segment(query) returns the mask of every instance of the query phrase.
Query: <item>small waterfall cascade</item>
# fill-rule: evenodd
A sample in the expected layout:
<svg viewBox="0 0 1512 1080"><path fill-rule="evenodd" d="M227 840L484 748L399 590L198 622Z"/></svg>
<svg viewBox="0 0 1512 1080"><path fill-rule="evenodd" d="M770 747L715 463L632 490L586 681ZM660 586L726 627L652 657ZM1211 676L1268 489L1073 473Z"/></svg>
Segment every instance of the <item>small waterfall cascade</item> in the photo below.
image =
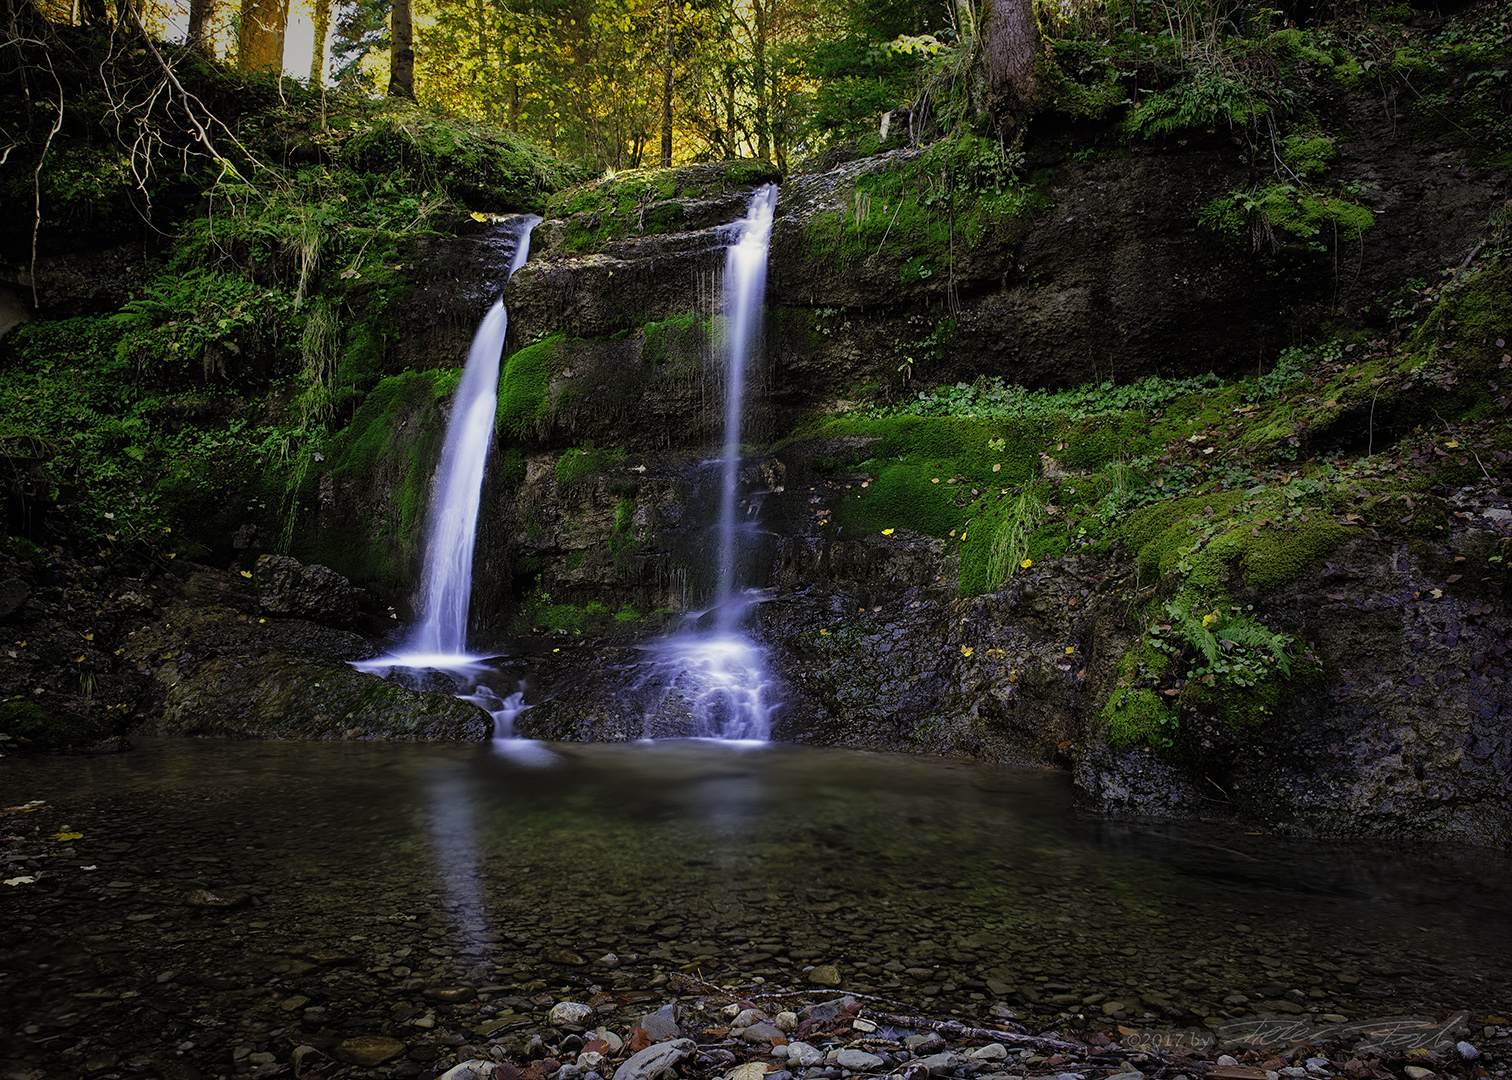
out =
<svg viewBox="0 0 1512 1080"><path fill-rule="evenodd" d="M467 623L471 596L473 555L484 468L493 432L501 359L509 319L501 296L485 316L476 332L456 395L437 474L429 512L420 597L421 618L396 660L404 659L408 666L444 667L458 659L471 660L466 651ZM515 251L505 282L528 259L530 232L542 219L534 215L520 219Z"/></svg>
<svg viewBox="0 0 1512 1080"><path fill-rule="evenodd" d="M472 588L472 568L484 470L493 433L503 346L509 320L502 295L491 307L477 329L455 397L429 506L420 593L420 619L395 652L353 664L356 668L386 677L396 670L438 670L452 677L466 691L458 696L477 704L494 717L496 741L512 740L514 718L524 706L519 692L502 696L479 681L492 672L466 650L467 627ZM528 260L531 230L543 219L531 215L512 220L514 250L504 283Z"/></svg>
<svg viewBox="0 0 1512 1080"><path fill-rule="evenodd" d="M752 599L741 577L745 558L742 539L754 526L745 520L739 492L741 429L746 384L753 357L760 349L767 262L777 194L776 185L765 185L754 194L745 217L735 225L735 239L728 249L723 283L721 353L725 366L724 437L719 460L720 504L711 547L715 584L710 609L694 615L689 626L652 647L646 682L656 681L683 701L694 729L692 734L726 740L764 742L769 738L771 707L765 651L741 629Z"/></svg>

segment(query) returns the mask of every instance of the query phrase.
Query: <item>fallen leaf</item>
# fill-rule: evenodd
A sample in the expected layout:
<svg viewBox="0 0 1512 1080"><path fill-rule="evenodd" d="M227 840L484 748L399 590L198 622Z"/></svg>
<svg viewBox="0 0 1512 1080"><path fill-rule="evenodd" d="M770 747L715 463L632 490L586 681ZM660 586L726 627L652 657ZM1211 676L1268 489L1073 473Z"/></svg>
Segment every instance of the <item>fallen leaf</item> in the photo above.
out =
<svg viewBox="0 0 1512 1080"><path fill-rule="evenodd" d="M1345 599L1344 593L1330 593L1326 594L1329 599L1337 601L1341 601Z"/></svg>
<svg viewBox="0 0 1512 1080"><path fill-rule="evenodd" d="M973 655L974 651L973 647L963 645L960 648L963 657L969 657Z"/></svg>
<svg viewBox="0 0 1512 1080"><path fill-rule="evenodd" d="M993 465L992 470L994 472L999 472L1001 469L1001 464L999 463Z"/></svg>
<svg viewBox="0 0 1512 1080"><path fill-rule="evenodd" d="M8 886L17 886L25 884L34 883L37 879L33 876L22 876L6 879L2 883Z"/></svg>
<svg viewBox="0 0 1512 1080"><path fill-rule="evenodd" d="M240 571L240 575L245 578L252 578L253 574L249 571L244 570Z"/></svg>
<svg viewBox="0 0 1512 1080"><path fill-rule="evenodd" d="M1459 574L1449 575L1445 580L1447 584L1451 584L1461 580L1463 575Z"/></svg>
<svg viewBox="0 0 1512 1080"><path fill-rule="evenodd" d="M1027 569L1033 565L1032 560L1028 558L1026 558L1020 562L1020 569Z"/></svg>
<svg viewBox="0 0 1512 1080"><path fill-rule="evenodd" d="M79 832L60 832L51 835L50 838L56 841L64 842L83 838L83 834Z"/></svg>
<svg viewBox="0 0 1512 1080"><path fill-rule="evenodd" d="M895 528L889 528L881 531L881 535L888 536L892 535L895 531Z"/></svg>

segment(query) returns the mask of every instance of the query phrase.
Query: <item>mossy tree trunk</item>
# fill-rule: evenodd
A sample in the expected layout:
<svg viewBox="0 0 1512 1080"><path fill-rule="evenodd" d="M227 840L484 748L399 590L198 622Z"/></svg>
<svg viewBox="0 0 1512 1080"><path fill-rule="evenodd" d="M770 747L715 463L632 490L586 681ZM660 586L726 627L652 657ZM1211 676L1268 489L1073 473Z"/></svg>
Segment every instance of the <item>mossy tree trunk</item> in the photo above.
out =
<svg viewBox="0 0 1512 1080"><path fill-rule="evenodd" d="M310 72L310 86L319 87L323 83L326 40L329 31L331 8L331 0L314 0L313 21L313 45Z"/></svg>

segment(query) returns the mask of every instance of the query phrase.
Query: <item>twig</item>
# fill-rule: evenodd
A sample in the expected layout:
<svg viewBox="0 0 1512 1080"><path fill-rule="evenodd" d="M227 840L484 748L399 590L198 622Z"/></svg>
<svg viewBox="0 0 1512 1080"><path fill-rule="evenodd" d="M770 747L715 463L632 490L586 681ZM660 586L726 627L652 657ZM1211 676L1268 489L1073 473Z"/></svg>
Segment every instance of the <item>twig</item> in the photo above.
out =
<svg viewBox="0 0 1512 1080"><path fill-rule="evenodd" d="M57 111L41 152L34 173L34 217L31 247L30 272L32 288L33 309L40 308L36 268L37 248L41 218L41 201L40 178L52 140L63 126L65 112L64 91L49 54L47 58L48 68L54 79L58 92L58 104Z"/></svg>
<svg viewBox="0 0 1512 1080"><path fill-rule="evenodd" d="M979 1028L962 1024L955 1021L934 1021L926 1018L884 1013L870 1012L869 1017L897 1026L921 1028L961 1038L976 1039L1060 1052L1081 1053L1087 1051L1087 1046L1058 1039L990 1028Z"/></svg>

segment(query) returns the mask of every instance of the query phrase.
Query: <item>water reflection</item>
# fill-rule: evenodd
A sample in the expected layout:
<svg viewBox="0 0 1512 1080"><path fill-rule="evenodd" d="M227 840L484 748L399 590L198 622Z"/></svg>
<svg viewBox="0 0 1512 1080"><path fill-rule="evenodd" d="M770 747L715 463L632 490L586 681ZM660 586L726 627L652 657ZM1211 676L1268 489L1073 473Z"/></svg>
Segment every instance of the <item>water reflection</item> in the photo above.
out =
<svg viewBox="0 0 1512 1080"><path fill-rule="evenodd" d="M53 970L7 990L22 1018L81 1008L78 993L147 990L168 1009L198 1010L205 987L157 976L184 968L184 957L233 986L287 987L216 1004L233 1024L307 1022L279 1011L279 996L320 978L320 1023L329 1025L432 984L500 985L518 994L644 991L679 969L716 981L802 986L806 966L835 963L847 989L970 1017L1000 1002L1052 1017L1097 994L1139 995L1156 1022L1281 1009L1348 1018L1490 1006L1505 996L1512 937L1504 901L1512 876L1501 854L1288 841L1216 826L1132 826L1076 816L1065 775L785 746L749 751L703 741L514 748L144 741L138 752L105 759L6 759L7 804L46 799L39 837L67 825L84 834L71 856L46 856L37 885L0 891L0 924L27 928L0 943L0 970L32 970L31 947L67 950L58 938L106 942L129 960L130 977ZM279 984L288 957L350 956L352 967ZM192 907L183 897L200 890L247 898L235 907ZM594 966L609 951L619 966Z"/></svg>

